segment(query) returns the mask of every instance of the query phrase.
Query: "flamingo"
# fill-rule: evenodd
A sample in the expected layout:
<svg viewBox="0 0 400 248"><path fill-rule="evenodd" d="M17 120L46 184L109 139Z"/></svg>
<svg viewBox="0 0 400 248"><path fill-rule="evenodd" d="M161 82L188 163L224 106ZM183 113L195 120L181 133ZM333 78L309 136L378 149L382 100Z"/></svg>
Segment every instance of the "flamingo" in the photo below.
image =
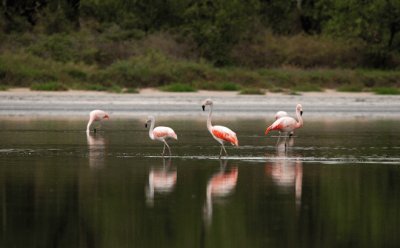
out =
<svg viewBox="0 0 400 248"><path fill-rule="evenodd" d="M272 130L277 130L281 132L286 132L290 133L289 136L293 136L293 131L298 128L301 128L303 125L302 113L303 113L301 104L297 104L296 109L296 115L298 120L288 116L284 116L278 119L271 125L266 129L265 134L266 135Z"/></svg>
<svg viewBox="0 0 400 248"><path fill-rule="evenodd" d="M209 131L215 140L217 140L221 145L221 149L219 157L223 156L222 155L222 150L224 150L225 154L228 155L224 146L224 142L230 142L232 145L239 146L238 140L235 132L228 128L223 126L213 126L211 123L211 118L213 105L213 101L211 99L207 99L203 101L202 106L203 111L205 111L205 106L208 105L210 106L210 109L207 121L207 127Z"/></svg>
<svg viewBox="0 0 400 248"><path fill-rule="evenodd" d="M101 121L104 119L109 119L109 115L105 111L99 110L94 110L90 112L89 116L89 120L88 122L86 131L87 133L90 132L90 127L93 122L98 121L100 122ZM96 132L96 128L94 128L94 132Z"/></svg>
<svg viewBox="0 0 400 248"><path fill-rule="evenodd" d="M146 129L148 125L150 122L149 137L153 140L158 140L164 143L164 147L163 149L162 156L164 156L165 152L165 147L167 147L169 151L169 155L171 156L171 151L169 146L166 141L166 139L171 138L176 140L178 139L176 134L172 128L168 127L161 126L154 128L155 122L155 117L153 116L149 116L145 125Z"/></svg>

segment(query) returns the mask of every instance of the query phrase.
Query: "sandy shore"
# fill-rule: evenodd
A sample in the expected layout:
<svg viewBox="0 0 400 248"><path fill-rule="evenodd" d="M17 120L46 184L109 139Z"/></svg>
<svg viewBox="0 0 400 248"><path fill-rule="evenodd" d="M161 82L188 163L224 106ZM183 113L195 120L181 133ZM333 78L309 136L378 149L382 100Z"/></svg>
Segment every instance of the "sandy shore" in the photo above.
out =
<svg viewBox="0 0 400 248"><path fill-rule="evenodd" d="M100 92L77 91L57 92L45 92L31 91L27 89L12 89L12 90L0 92L0 117L86 117L89 111L95 109L102 109L107 111L115 117L119 118L132 117L142 117L151 114L161 116L192 117L203 116L200 105L202 100L209 97L215 101L214 111L220 117L259 117L263 118L272 117L276 111L283 110L293 113L296 103L302 103L305 116L312 118L330 117L339 118L372 118L400 118L400 96L389 96L375 95L371 93L344 93L333 91L306 93L299 95L287 95L279 93L268 93L262 96L258 95L240 95L236 92L201 91L193 93L172 93L162 92L152 89L144 89L138 94L119 94Z"/></svg>

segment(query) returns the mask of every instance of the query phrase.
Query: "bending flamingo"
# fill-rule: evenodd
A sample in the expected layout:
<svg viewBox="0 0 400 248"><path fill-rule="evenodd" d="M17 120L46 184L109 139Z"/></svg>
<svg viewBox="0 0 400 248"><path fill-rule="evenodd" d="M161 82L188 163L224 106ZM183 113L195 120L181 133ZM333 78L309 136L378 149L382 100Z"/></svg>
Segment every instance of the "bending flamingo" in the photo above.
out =
<svg viewBox="0 0 400 248"><path fill-rule="evenodd" d="M149 137L153 140L158 140L164 143L164 146L162 154L163 156L165 153L165 147L167 147L169 151L169 155L171 156L171 151L169 146L166 141L166 139L171 138L176 140L178 139L176 134L172 128L168 127L161 126L154 128L155 122L155 117L150 115L145 125L146 128L150 122Z"/></svg>
<svg viewBox="0 0 400 248"><path fill-rule="evenodd" d="M202 108L204 112L205 110L205 106L208 105L210 106L210 109L207 121L207 127L209 131L215 140L217 140L221 145L220 158L222 155L222 150L224 150L225 154L228 155L224 146L224 142L228 142L232 144L232 145L239 146L238 140L235 132L234 132L228 128L223 126L212 126L211 122L211 118L213 105L213 101L210 99L206 99L202 104Z"/></svg>
<svg viewBox="0 0 400 248"><path fill-rule="evenodd" d="M89 116L89 120L87 126L86 132L90 132L90 126L91 126L93 122L97 121L100 122L104 119L109 119L109 115L105 111L99 110L94 110L90 112ZM97 131L95 127L94 130L95 133Z"/></svg>
<svg viewBox="0 0 400 248"><path fill-rule="evenodd" d="M298 120L288 116L285 116L278 119L271 125L266 129L265 134L266 135L272 130L277 130L281 132L290 132L289 136L293 136L293 131L298 128L301 128L303 125L302 113L303 113L301 104L297 104L296 109L296 115Z"/></svg>

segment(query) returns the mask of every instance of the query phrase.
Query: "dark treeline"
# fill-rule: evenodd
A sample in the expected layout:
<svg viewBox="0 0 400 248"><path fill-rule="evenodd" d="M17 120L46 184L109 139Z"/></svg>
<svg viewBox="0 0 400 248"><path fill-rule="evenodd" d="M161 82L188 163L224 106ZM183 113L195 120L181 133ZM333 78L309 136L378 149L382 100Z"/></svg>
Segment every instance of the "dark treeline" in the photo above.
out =
<svg viewBox="0 0 400 248"><path fill-rule="evenodd" d="M177 83L188 84L196 88L215 89L236 88L229 86L233 83L241 87L252 87L279 90L283 89L314 90L330 87L342 87L346 90L357 91L383 86L399 87L400 49L400 0L176 0L1 0L0 37L0 85L30 87L34 84L50 83L48 88L78 88L97 90L149 87L155 87Z"/></svg>
<svg viewBox="0 0 400 248"><path fill-rule="evenodd" d="M90 22L99 23L97 31L101 32L104 25L116 24L120 29L128 31L127 38L135 37L139 39L143 35L160 31L169 31L193 41L200 56L207 59L217 65L229 65L235 62L235 55L231 50L238 45L257 44L260 40L261 35L270 30L274 35L291 36L300 34L312 36L322 36L362 43L370 51L362 55L368 56L369 63L360 64L372 67L390 67L397 66L397 61L390 60L400 49L400 0L300 0L294 1L276 0L135 0L4 0L2 3L3 23L2 28L7 33L33 31L37 25L45 26L44 31L48 34L74 31L79 30L82 24Z"/></svg>

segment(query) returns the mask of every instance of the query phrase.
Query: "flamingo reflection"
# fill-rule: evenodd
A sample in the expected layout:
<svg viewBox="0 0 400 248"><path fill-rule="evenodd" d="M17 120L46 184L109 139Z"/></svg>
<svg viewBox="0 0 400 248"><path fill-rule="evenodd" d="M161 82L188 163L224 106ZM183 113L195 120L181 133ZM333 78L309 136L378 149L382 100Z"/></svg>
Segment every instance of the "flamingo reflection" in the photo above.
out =
<svg viewBox="0 0 400 248"><path fill-rule="evenodd" d="M266 175L271 176L274 183L280 188L284 190L292 190L294 186L295 197L296 201L296 207L299 207L301 205L302 185L302 181L303 171L302 162L300 159L293 156L292 151L287 149L286 146L287 144L289 147L294 145L294 139L292 136L287 143L285 139L278 143L276 147L276 155L275 159L272 163L268 162L265 167L265 171Z"/></svg>
<svg viewBox="0 0 400 248"><path fill-rule="evenodd" d="M103 166L104 162L105 152L105 139L100 135L96 133L91 133L87 132L87 142L89 150L89 155L88 153L89 159L89 166L92 168L98 168L102 166Z"/></svg>
<svg viewBox="0 0 400 248"><path fill-rule="evenodd" d="M172 169L171 168L171 158L167 159L163 158L163 165L161 169L156 169L152 168L149 173L148 184L146 187L146 199L148 204L152 206L154 203L154 197L155 193L168 193L172 192L176 184L177 178L177 171Z"/></svg>
<svg viewBox="0 0 400 248"><path fill-rule="evenodd" d="M220 168L219 172L215 173L208 182L206 192L206 203L204 209L204 217L207 224L211 223L213 208L213 199L221 199L228 196L232 194L235 188L237 183L238 173L238 167L233 167L229 172L227 169L227 161L222 162L220 159Z"/></svg>

